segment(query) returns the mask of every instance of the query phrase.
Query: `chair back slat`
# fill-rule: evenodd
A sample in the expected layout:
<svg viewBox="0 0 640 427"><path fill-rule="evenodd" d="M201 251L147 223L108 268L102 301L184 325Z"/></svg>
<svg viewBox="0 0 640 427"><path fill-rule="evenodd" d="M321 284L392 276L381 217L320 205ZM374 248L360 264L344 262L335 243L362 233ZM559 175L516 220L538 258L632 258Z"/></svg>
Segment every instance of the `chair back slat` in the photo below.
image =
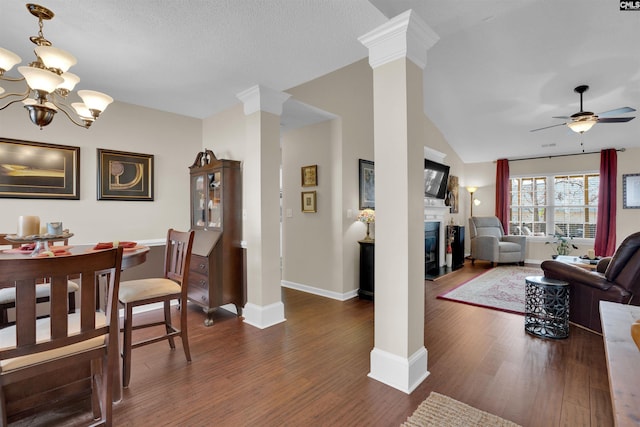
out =
<svg viewBox="0 0 640 427"><path fill-rule="evenodd" d="M182 232L171 229L168 230L167 240L165 254L165 277L179 283L183 288L183 293L186 292L186 285L188 282L188 275L191 252L194 236L194 231Z"/></svg>
<svg viewBox="0 0 640 427"><path fill-rule="evenodd" d="M28 279L20 279L15 282L16 292L16 300L23 301L20 311L16 310L17 346L19 347L34 344L36 339L36 325L35 321L36 317L36 278L30 278ZM4 276L9 283L8 276ZM30 300L34 303L29 304Z"/></svg>
<svg viewBox="0 0 640 427"><path fill-rule="evenodd" d="M68 333L68 296L67 285L68 281L66 276L56 276L50 278L50 327L51 337L54 339L58 339L66 337Z"/></svg>

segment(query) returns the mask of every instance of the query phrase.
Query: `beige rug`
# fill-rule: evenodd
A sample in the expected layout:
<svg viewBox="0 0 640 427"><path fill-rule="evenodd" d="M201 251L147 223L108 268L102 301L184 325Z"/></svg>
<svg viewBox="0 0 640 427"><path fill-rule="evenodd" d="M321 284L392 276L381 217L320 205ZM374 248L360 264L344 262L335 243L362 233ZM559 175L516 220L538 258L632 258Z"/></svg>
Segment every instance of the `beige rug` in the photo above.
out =
<svg viewBox="0 0 640 427"><path fill-rule="evenodd" d="M540 268L502 265L489 270L436 298L443 299L519 314L525 314L525 277L530 276L539 276L544 274Z"/></svg>
<svg viewBox="0 0 640 427"><path fill-rule="evenodd" d="M477 409L448 397L432 391L428 398L420 404L416 411L400 427L470 427L474 426L481 427L520 427L519 425L499 417Z"/></svg>

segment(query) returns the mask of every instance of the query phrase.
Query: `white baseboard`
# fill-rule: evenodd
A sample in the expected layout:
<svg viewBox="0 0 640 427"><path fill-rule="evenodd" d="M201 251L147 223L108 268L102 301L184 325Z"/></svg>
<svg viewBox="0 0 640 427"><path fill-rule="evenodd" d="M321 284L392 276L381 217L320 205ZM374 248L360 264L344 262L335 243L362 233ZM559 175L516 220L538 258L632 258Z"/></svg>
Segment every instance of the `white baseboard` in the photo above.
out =
<svg viewBox="0 0 640 427"><path fill-rule="evenodd" d="M368 376L374 379L408 394L409 394L425 380L429 374L427 367L427 351L424 346L407 359L391 353L375 348L370 353L371 370Z"/></svg>
<svg viewBox="0 0 640 427"><path fill-rule="evenodd" d="M260 306L252 303L248 303L244 306L243 311L244 322L253 326L264 329L287 320L284 316L284 304L280 301L266 306Z"/></svg>
<svg viewBox="0 0 640 427"><path fill-rule="evenodd" d="M353 298L357 296L357 289L345 293L341 293L330 291L324 289L312 287L307 285L300 284L293 282L282 280L280 286L301 291L341 301L345 301L349 299Z"/></svg>

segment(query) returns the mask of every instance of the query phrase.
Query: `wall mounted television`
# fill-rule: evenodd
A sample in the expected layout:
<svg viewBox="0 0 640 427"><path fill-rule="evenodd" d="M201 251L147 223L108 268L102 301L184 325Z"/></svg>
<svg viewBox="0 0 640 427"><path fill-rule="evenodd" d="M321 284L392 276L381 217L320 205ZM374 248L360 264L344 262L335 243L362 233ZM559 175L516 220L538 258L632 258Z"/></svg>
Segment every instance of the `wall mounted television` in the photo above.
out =
<svg viewBox="0 0 640 427"><path fill-rule="evenodd" d="M450 167L427 159L424 160L424 182L425 186L424 197L443 199L446 197L448 182L449 171Z"/></svg>

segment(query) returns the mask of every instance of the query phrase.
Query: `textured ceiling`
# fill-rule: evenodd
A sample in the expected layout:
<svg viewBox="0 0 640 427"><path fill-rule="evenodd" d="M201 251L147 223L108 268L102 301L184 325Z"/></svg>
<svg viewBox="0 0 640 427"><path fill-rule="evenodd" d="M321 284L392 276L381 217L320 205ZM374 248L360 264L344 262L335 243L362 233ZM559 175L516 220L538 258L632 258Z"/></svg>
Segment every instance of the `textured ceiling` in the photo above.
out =
<svg viewBox="0 0 640 427"><path fill-rule="evenodd" d="M582 141L586 150L640 146L640 118L624 124L599 124L581 137L563 126L530 134L529 130L558 122L550 117L569 115L579 110L578 99L572 88L583 83L592 87L585 95L585 110L598 112L624 106L640 107L640 12L620 12L616 1L588 0L304 0L136 0L43 0L43 5L57 13L55 19L45 23L44 34L56 46L74 53L79 63L71 70L83 78L78 87L103 91L124 102L200 118L208 117L239 102L236 94L256 84L283 91L366 57L368 51L356 39L385 22L387 18L412 8L441 38L429 51L424 76L425 111L465 163L536 155L580 152ZM0 4L0 45L19 54L25 63L34 57L28 37L37 33L37 22L27 11L23 1L3 0ZM293 103L285 109L283 121L303 123L323 116Z"/></svg>

